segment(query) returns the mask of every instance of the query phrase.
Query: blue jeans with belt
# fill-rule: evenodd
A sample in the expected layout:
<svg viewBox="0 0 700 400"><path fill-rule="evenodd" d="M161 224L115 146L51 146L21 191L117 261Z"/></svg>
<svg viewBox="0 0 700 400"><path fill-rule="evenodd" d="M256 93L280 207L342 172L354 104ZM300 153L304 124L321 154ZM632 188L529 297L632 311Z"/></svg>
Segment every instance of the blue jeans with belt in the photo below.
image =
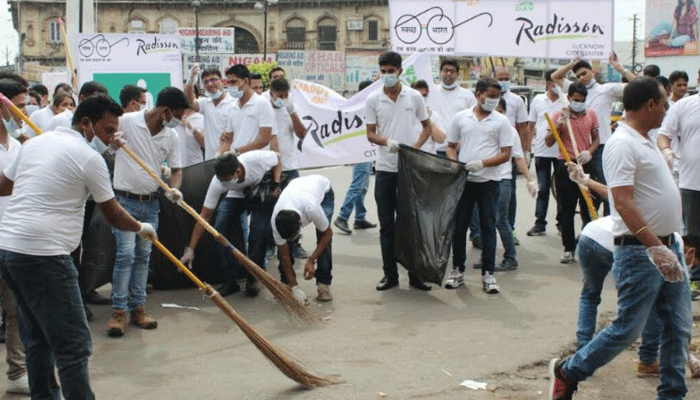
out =
<svg viewBox="0 0 700 400"><path fill-rule="evenodd" d="M33 399L46 399L59 400L62 394L65 399L95 399L89 380L88 359L92 351L91 337L78 283L78 273L69 255L45 256L33 256L0 250L0 269L3 279L14 293L17 305L20 333L25 349L31 395ZM54 368L57 368L61 386L59 387L55 379Z"/></svg>
<svg viewBox="0 0 700 400"><path fill-rule="evenodd" d="M347 221L352 213L353 209L355 210L355 221L364 221L366 217L366 209L364 205L364 199L368 190L371 168L371 162L359 163L354 165L353 170L352 181L349 187L342 205L340 209L338 217L343 220Z"/></svg>
<svg viewBox="0 0 700 400"><path fill-rule="evenodd" d="M148 277L150 256L152 248L150 240L139 236L134 232L112 228L116 243L116 257L112 283L112 306L114 310L133 311L139 306L145 304L146 298L146 286ZM117 195L116 197L121 206L138 221L150 223L157 230L158 225L159 203L158 199L150 201L141 201Z"/></svg>

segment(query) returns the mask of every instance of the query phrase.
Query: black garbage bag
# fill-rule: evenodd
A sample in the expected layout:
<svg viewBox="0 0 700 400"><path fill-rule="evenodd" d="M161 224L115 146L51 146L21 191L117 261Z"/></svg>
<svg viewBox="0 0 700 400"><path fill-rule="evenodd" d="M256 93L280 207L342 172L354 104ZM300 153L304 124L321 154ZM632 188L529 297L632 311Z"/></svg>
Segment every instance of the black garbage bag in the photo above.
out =
<svg viewBox="0 0 700 400"><path fill-rule="evenodd" d="M397 218L395 228L395 256L397 261L424 281L441 285L448 265L455 222L456 208L466 183L467 173L460 163L406 146L402 145L399 152L398 177Z"/></svg>

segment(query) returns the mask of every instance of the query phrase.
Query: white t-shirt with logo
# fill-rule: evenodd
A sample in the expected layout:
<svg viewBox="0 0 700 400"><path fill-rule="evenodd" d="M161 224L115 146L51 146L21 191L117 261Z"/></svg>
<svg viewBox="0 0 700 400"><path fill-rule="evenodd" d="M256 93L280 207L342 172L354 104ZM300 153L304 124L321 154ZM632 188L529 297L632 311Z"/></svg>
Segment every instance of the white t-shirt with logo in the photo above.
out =
<svg viewBox="0 0 700 400"><path fill-rule="evenodd" d="M306 227L309 223L314 223L315 229L322 232L327 230L329 226L329 222L321 205L326 194L331 188L331 182L326 177L319 175L309 175L292 180L282 192L276 204L271 218L271 222L275 243L280 246L285 244L286 240L282 238L276 228L275 219L281 210L291 210L297 212L300 217L300 228Z"/></svg>
<svg viewBox="0 0 700 400"><path fill-rule="evenodd" d="M145 111L123 114L119 119L119 131L123 131L123 136L129 147L152 171L159 173L162 164L166 159L170 168L181 168L179 141L176 132L172 129L163 127L159 133L153 136L148 128L145 118ZM115 158L114 175L114 189L125 191L135 194L146 195L155 192L159 186L157 182L138 164L124 151L118 151Z"/></svg>
<svg viewBox="0 0 700 400"><path fill-rule="evenodd" d="M4 170L4 175L14 182L13 192L0 225L0 249L28 255L45 256L68 255L78 246L82 233L85 203L90 193L98 204L114 198L108 170L103 157L90 147L80 133L67 128L58 127L56 131L45 133L25 143L17 155Z"/></svg>
<svg viewBox="0 0 700 400"><path fill-rule="evenodd" d="M235 198L245 198L244 189L247 187L256 185L261 181L266 172L278 165L278 157L275 152L264 150L254 150L240 155L238 159L245 171L245 177L243 182L230 181L223 183L215 176L213 177L206 194L204 203L204 207L211 209L216 208L220 198L224 193L228 193L226 197Z"/></svg>
<svg viewBox="0 0 700 400"><path fill-rule="evenodd" d="M271 128L274 132L275 118L271 103L263 97L254 93L241 109L238 100L234 104L234 110L229 115L227 123L227 132L233 132L233 143L231 147L232 150L248 144L257 139L261 128Z"/></svg>
<svg viewBox="0 0 700 400"><path fill-rule="evenodd" d="M559 154L559 149L556 144L550 147L546 145L545 138L548 134L549 130L549 126L546 120L545 113L552 117L554 113L562 109L560 100L552 101L546 93L535 96L530 106L529 121L535 123L534 154L537 157L557 158Z"/></svg>
<svg viewBox="0 0 700 400"><path fill-rule="evenodd" d="M422 96L419 92L402 84L401 89L396 102L392 101L384 92L383 88L370 94L365 102L365 124L377 124L376 131L379 136L395 140L400 144L411 146L417 141L418 137L415 125L429 119L427 109ZM398 154L389 152L387 146L378 146L377 152L376 171L398 172Z"/></svg>
<svg viewBox="0 0 700 400"><path fill-rule="evenodd" d="M285 106L278 108L272 106L276 121L273 133L277 138L278 145L282 160L283 171L289 171L298 169L297 157L294 148L295 142L294 138L295 134L291 117Z"/></svg>
<svg viewBox="0 0 700 400"><path fill-rule="evenodd" d="M236 102L228 93L223 93L224 98L215 106L212 99L205 97L201 97L197 99L199 111L204 117L204 132L205 154L204 159L207 160L213 159L220 145L220 137L227 129L227 125L228 119Z"/></svg>

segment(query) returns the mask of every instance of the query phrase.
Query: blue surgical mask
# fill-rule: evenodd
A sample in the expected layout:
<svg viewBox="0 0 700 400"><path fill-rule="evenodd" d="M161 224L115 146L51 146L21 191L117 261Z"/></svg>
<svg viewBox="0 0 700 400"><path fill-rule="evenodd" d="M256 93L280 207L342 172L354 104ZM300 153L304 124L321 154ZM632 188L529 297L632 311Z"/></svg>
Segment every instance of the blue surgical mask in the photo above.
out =
<svg viewBox="0 0 700 400"><path fill-rule="evenodd" d="M586 106L584 102L576 102L572 101L570 104L572 111L579 113L584 112L586 108Z"/></svg>
<svg viewBox="0 0 700 400"><path fill-rule="evenodd" d="M399 79L397 75L395 74L381 74L381 79L384 86L389 88L395 86L399 83Z"/></svg>
<svg viewBox="0 0 700 400"><path fill-rule="evenodd" d="M500 100L500 98L485 98L484 103L481 104L481 106L484 110L488 112L492 112L498 107Z"/></svg>
<svg viewBox="0 0 700 400"><path fill-rule="evenodd" d="M591 80L586 86L587 89L589 89L593 87L597 82L596 83L595 79L591 79Z"/></svg>
<svg viewBox="0 0 700 400"><path fill-rule="evenodd" d="M276 98L273 103L274 107L278 108L282 108L286 106L286 102L282 99L280 98Z"/></svg>
<svg viewBox="0 0 700 400"><path fill-rule="evenodd" d="M90 146L92 148L100 154L103 154L108 148L108 146L102 142L102 140L95 134L94 129L94 128L91 121L91 130L93 135L93 139L89 142L88 143ZM85 139L87 143L87 138L85 138Z"/></svg>
<svg viewBox="0 0 700 400"><path fill-rule="evenodd" d="M458 87L459 85L460 84L456 81L451 84L449 84L449 85L444 82L441 82L441 86L445 89L450 90L452 90Z"/></svg>
<svg viewBox="0 0 700 400"><path fill-rule="evenodd" d="M509 81L500 81L498 82L501 87L501 92L505 92L509 90L511 86L511 82Z"/></svg>
<svg viewBox="0 0 700 400"><path fill-rule="evenodd" d="M167 128L174 128L180 125L181 124L181 120L171 115L171 118L168 122L165 118L165 115L163 118L163 126Z"/></svg>
<svg viewBox="0 0 700 400"><path fill-rule="evenodd" d="M15 138L19 136L20 135L16 135L16 131L20 130L20 125L16 122L14 118L10 117L9 121L3 118L3 123L6 130L9 135Z"/></svg>
<svg viewBox="0 0 700 400"><path fill-rule="evenodd" d="M31 116L32 113L40 109L41 108L37 105L26 105L26 107L27 115Z"/></svg>

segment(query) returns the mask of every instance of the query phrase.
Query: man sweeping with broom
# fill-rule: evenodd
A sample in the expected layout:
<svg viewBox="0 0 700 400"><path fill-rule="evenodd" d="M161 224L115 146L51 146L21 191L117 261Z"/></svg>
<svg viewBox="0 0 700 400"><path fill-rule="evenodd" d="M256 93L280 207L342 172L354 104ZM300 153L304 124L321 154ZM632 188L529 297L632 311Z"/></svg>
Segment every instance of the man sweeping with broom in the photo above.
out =
<svg viewBox="0 0 700 400"><path fill-rule="evenodd" d="M5 281L15 294L22 337L25 346L31 394L32 398L60 398L59 387L55 380L54 368L58 369L63 397L67 399L95 399L89 383L88 358L91 353L91 338L77 280L78 273L69 254L77 247L81 237L85 201L91 193L110 224L120 229L137 233L142 236L157 236L151 224L138 222L126 212L115 199L105 161L88 143L96 136L104 143L110 143L118 126L118 117L122 115L122 108L105 94L87 97L77 108L70 128L61 127L28 141L0 176L0 195L11 197L0 227L0 270Z"/></svg>

